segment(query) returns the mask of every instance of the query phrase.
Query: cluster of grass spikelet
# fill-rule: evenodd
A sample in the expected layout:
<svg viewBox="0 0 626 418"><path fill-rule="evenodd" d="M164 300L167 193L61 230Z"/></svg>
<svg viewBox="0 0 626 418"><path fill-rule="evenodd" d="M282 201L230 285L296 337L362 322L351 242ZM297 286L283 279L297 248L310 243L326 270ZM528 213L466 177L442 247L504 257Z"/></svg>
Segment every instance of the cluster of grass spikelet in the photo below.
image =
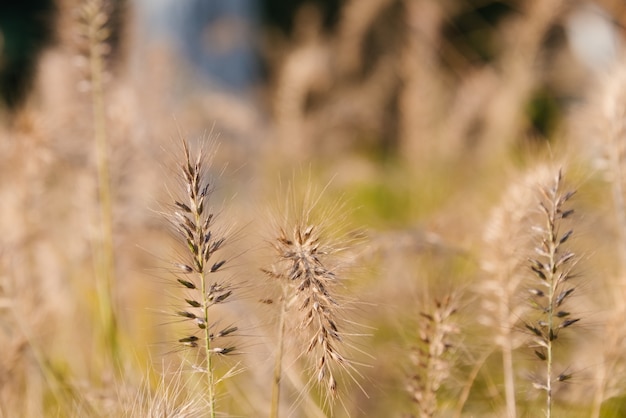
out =
<svg viewBox="0 0 626 418"><path fill-rule="evenodd" d="M501 244L498 257L511 260L484 264L492 279L485 283L485 301L490 300L490 292L505 303L484 305L495 313L491 318L503 318L495 326L498 330L496 341L502 350L504 362L507 414L515 417L515 377L512 352L520 345L512 342L519 318L529 334L528 342L536 356L545 366L544 378L533 383L546 393L546 417L551 418L554 383L571 379L571 374L555 372L557 353L555 342L564 331L581 321L566 308L576 288L572 282L578 258L567 246L574 230L565 228L574 211L567 206L575 192L564 192L560 169L551 183L545 185L545 175L529 175L521 189L512 189L511 195L528 200L533 188L539 193L538 215L530 205L497 211L491 228L497 231L503 221L515 219L519 228L537 233L539 242L529 260L534 281L526 280L523 266L513 249ZM281 290L273 372L270 417L279 417L287 340L299 349L295 357L303 361L302 372L308 374L306 385L298 389L306 393L318 388L331 415L335 401L340 398L338 373L346 372L354 380L355 366L345 355L344 307L338 298L339 271L332 257L337 248L328 243L321 224L313 222L310 207L299 210L300 216L293 221L286 215L275 226L275 236L270 242L275 254L272 268L262 270ZM220 275L227 262L221 251L227 242L227 229L217 227L216 214L209 201L215 187L209 174L210 157L201 151L193 158L187 141L182 141L183 158L178 170L184 189L183 197L174 199L172 211L166 216L186 248L185 255L174 263L176 282L185 294L174 315L191 325L187 333L177 339L182 346L198 350L201 360L193 367L206 375L207 395L210 416L216 415L216 384L223 379L216 375L215 358L239 353L232 337L237 337L239 328L234 325L222 326L214 307L231 301L238 289ZM448 296L436 300L431 310L425 309L420 314L418 341L410 356L413 366L407 389L420 417L436 417L439 409L438 393L451 373L457 347L452 337L462 332L455 322L458 305L457 297ZM492 231L489 240L496 246L507 239ZM526 308L514 308L525 301L518 297L521 289L526 293ZM515 245L531 245L531 239L526 239Z"/></svg>
<svg viewBox="0 0 626 418"><path fill-rule="evenodd" d="M226 237L215 226L215 214L212 210L209 201L214 186L210 181L208 170L209 162L201 150L193 160L187 142L183 141L184 160L180 167L180 172L186 193L183 199L174 201L173 212L167 217L180 237L184 242L188 251L186 259L176 262L177 283L185 290L184 306L175 312L177 316L192 323L192 332L177 340L184 346L200 349L204 358L202 366L197 366L207 375L207 395L209 402L209 416L215 416L215 383L213 357L231 354L237 349L232 345L219 345L222 340L235 334L238 328L234 326L219 328L211 314L213 306L227 302L233 293L232 286L227 282L214 278L218 272L226 263L226 259L216 258L226 241Z"/></svg>
<svg viewBox="0 0 626 418"><path fill-rule="evenodd" d="M536 279L534 285L529 288L536 314L536 318L528 321L525 326L532 334L532 343L535 355L545 364L545 380L534 384L546 392L546 416L551 417L553 388L554 383L569 380L571 375L554 371L555 357L555 342L563 331L580 321L579 317L573 316L567 307L576 287L572 281L576 276L573 271L577 260L576 254L567 249L567 243L573 233L572 229L565 228L565 223L573 216L574 210L567 207L569 201L576 192L563 190L561 170L559 171L552 184L540 186L541 198L539 206L544 219L544 226L536 225L535 229L539 235L539 245L535 247L535 256L530 259L531 269Z"/></svg>
<svg viewBox="0 0 626 418"><path fill-rule="evenodd" d="M305 392L319 391L324 399L323 404L331 415L336 401L341 401L341 384L338 376L344 373L351 378L356 371L352 360L346 357L347 339L349 335L346 328L346 302L339 291L343 271L338 264L338 253L346 249L330 236L330 226L337 227L337 208L330 210L330 214L322 210L323 214L315 213L319 197L312 199L313 190L308 186L305 196L301 202L297 200L295 189L287 200L294 208L286 207L279 216L274 215L272 237L270 244L273 250L273 262L270 268L262 269L272 285L280 288L279 313L277 332L277 346L274 366L270 417L277 417L280 409L284 363L290 358L301 359L307 382L301 390ZM292 209L295 216L289 216Z"/></svg>
<svg viewBox="0 0 626 418"><path fill-rule="evenodd" d="M279 270L271 271L266 270L267 274L283 283L282 316L289 310L294 311L299 318L298 331L307 336L308 341L302 355L310 358L315 367L316 381L323 385L329 398L334 398L337 393L337 383L331 368L331 364L346 367L346 359L338 352L337 345L343 342L338 326L338 320L336 314L339 305L332 295L333 289L338 282L335 273L323 265L322 258L329 254L320 245L320 239L313 225L297 224L290 235L281 229L280 234L274 242L276 253L282 265ZM281 340L285 331L284 319L281 319L281 326L279 330ZM277 362L283 361L278 357ZM276 367L280 368L279 362Z"/></svg>
<svg viewBox="0 0 626 418"><path fill-rule="evenodd" d="M460 331L454 321L454 317L457 312L456 302L452 296L446 296L440 301L435 299L434 306L431 312L420 312L419 336L419 344L412 350L411 357L414 371L407 385L407 390L417 408L419 418L431 418L435 416L438 410L437 394L443 383L449 376L453 367L453 355L455 346L452 342L451 338Z"/></svg>
<svg viewBox="0 0 626 418"><path fill-rule="evenodd" d="M493 213L485 235L488 251L483 258L483 268L488 274L480 289L485 315L480 321L493 329L495 341L501 352L507 417L517 417L517 393L515 362L515 351L524 345L528 345L542 365L539 377L533 379L533 386L545 392L546 396L545 416L551 416L554 402L554 384L572 379L571 373L555 372L557 359L564 363L566 349L562 343L557 351L557 340L562 332L578 323L581 319L570 312L570 300L576 289L574 280L577 276L576 268L579 258L568 246L574 233L570 226L575 211L568 206L576 191L565 191L562 171L540 166L532 170L521 180L507 190L500 204Z"/></svg>
<svg viewBox="0 0 626 418"><path fill-rule="evenodd" d="M339 313L342 307L335 295L338 280L337 271L328 261L335 248L323 243L320 227L304 218L293 225L278 226L278 236L271 242L276 256L271 270L262 269L282 289L278 330L270 416L278 416L279 410L285 339L290 338L303 349L298 356L309 360L303 369L314 370L304 391L310 392L312 382L323 390L325 402L329 407L338 399L337 370L352 370L354 365L339 351L345 343ZM227 231L216 226L216 215L209 202L214 186L209 177L210 158L201 151L193 158L188 143L183 140L182 145L184 158L178 169L185 192L183 198L174 198L171 213L165 214L186 249L184 258L174 261L176 282L184 293L182 306L176 309L175 315L191 325L188 333L177 340L182 346L200 350L202 362L193 368L206 374L209 415L215 415L216 384L220 380L215 373L214 357L237 354L238 350L232 339L237 336L238 326L219 327L220 319L213 313L213 306L229 302L236 296L236 288L229 280L218 278L228 259L217 256L227 242Z"/></svg>

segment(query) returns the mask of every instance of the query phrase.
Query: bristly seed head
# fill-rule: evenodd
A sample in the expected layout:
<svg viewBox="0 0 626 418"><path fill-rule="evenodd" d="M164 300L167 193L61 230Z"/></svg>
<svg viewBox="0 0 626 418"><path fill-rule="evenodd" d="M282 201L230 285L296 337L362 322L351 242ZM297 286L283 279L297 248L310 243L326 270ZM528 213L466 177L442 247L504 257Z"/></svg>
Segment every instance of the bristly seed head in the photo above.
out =
<svg viewBox="0 0 626 418"><path fill-rule="evenodd" d="M553 342L558 339L559 333L579 322L581 318L571 318L568 311L557 309L569 301L576 288L572 284L570 279L574 277L572 271L578 260L575 253L566 249L565 245L569 243L573 234L573 229L565 229L564 223L566 219L570 218L574 211L563 206L575 195L575 191L562 192L562 174L560 170L553 184L549 187L540 188L542 198L538 205L543 218L541 222L545 226L536 228L540 235L536 241L541 244L534 248L538 258L530 258L530 268L535 278L535 284L529 290L533 296L532 305L538 310L540 318L533 321L537 326L525 324L526 329L532 332L531 346L538 349L534 349L534 353L541 361L546 362L547 374L545 382L535 386L546 391L547 395L548 411L551 409L552 383L565 381L571 379L571 374L561 374L555 377L551 371L555 357L554 346ZM536 289L537 283L544 287L540 290ZM561 234L560 230L567 230ZM537 301L541 297L541 304Z"/></svg>
<svg viewBox="0 0 626 418"><path fill-rule="evenodd" d="M211 346L219 339L233 336L238 328L233 326L219 330L210 313L210 309L213 305L222 303L231 298L233 291L232 286L225 282L209 281L212 273L219 274L226 263L226 259L214 259L214 254L224 246L226 239L214 225L215 218L209 199L214 187L207 177L209 160L199 151L193 160L187 142L183 141L182 146L185 159L179 167L180 177L184 186L180 198L174 198L171 211L167 218L186 250L186 259L173 263L177 283L181 285L186 293L183 298L184 306L173 312L175 315L189 321L184 321L190 325L189 336L179 339L178 343L188 347L204 349L207 373L213 373L210 359L211 355L227 355L236 350L234 346L226 345L219 347ZM205 365L196 365L201 370Z"/></svg>
<svg viewBox="0 0 626 418"><path fill-rule="evenodd" d="M342 370L347 370L349 362L337 350L331 341L342 342L340 322L336 312L340 305L331 295L338 280L335 272L327 264L325 257L331 254L331 250L323 247L319 228L312 224L297 223L295 227L281 227L273 244L277 254L278 261L272 270L263 270L270 277L282 280L284 288L288 290L285 302L288 307L293 306L299 315L297 329L308 335L305 338L306 344L303 351L314 365L315 371L314 380L321 384L329 400L333 400L337 394L337 383L332 369L337 366Z"/></svg>

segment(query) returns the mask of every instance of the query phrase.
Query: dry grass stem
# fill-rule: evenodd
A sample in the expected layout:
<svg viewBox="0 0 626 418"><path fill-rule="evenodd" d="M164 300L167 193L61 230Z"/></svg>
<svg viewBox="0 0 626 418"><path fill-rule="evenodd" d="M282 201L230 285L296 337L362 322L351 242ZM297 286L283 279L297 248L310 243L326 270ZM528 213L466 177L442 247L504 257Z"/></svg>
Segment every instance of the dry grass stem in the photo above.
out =
<svg viewBox="0 0 626 418"><path fill-rule="evenodd" d="M106 0L86 0L81 4L80 13L82 36L86 39L87 47L87 55L89 62L89 80L92 105L93 129L95 145L98 183L99 226L100 232L96 247L96 276L98 304L103 330L103 344L108 350L108 354L114 362L119 361L119 343L117 319L113 299L115 280L115 265L113 235L113 208L109 162L109 142L107 136L107 124L105 106L104 78L105 68L105 54L108 49L107 40L109 36L109 32L106 26L108 19L106 8Z"/></svg>

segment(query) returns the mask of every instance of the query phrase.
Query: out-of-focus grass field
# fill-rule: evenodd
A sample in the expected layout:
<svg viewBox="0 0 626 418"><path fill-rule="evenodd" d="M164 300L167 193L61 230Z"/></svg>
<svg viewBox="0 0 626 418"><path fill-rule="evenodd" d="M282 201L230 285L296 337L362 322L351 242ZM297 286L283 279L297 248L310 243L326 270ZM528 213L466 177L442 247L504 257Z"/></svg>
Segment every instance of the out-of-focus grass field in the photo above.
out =
<svg viewBox="0 0 626 418"><path fill-rule="evenodd" d="M182 293L170 268L185 251L162 214L183 189L176 166L182 162L181 138L187 138L195 150L203 143L218 143L211 169L216 189L210 200L224 225L231 225L226 276L238 283L233 299L216 311L221 325L237 324L237 353L216 363L218 376L235 366L239 373L217 384L219 416L268 416L277 327L277 290L261 269L272 265L273 220L281 218L290 195L313 190L319 199L314 208L330 245L342 246L339 294L346 344L343 351L354 363L353 377L339 375L340 396L331 411L316 389L305 390L309 371L301 361L296 342L286 342L280 416L420 417L409 378L426 370L414 362L425 324L436 303L453 294L456 307L438 372L444 378L435 393L436 417L507 417L502 350L496 337L505 334L511 343L516 417L545 417L545 393L532 385L545 374L545 364L535 356L520 306L530 305L527 281L535 280L527 259L533 250L513 243L529 243L534 231L510 222L500 225L503 245L494 247L486 238L497 209L517 202L503 198L513 186L547 164L555 175L562 167L566 189L574 189L571 249L581 258L576 267L576 292L566 307L581 321L562 331L555 343L555 377L553 408L552 417L617 417L626 416L626 211L624 185L626 134L626 65L622 58L626 34L626 4L621 0L351 0L301 5L283 29L268 16L251 26L227 16L204 27L199 45L206 49L243 43L256 54L254 82L236 91L200 74L180 49L145 29L146 2L105 3L102 15L112 22L101 39L104 125L93 118L93 77L83 11L100 1L58 0L53 41L40 52L30 89L21 103L4 102L0 116L0 417L206 416L204 382L193 367L195 353L180 346L182 322L175 312ZM113 267L108 285L117 328L106 324L107 298L102 298L102 255L107 249L96 137L104 134L108 159ZM505 331L493 309L493 272L486 268L487 260L500 266L500 284L522 277L506 306L519 314ZM2 22L0 73L10 66L10 18ZM539 195L531 193L526 220L535 217Z"/></svg>

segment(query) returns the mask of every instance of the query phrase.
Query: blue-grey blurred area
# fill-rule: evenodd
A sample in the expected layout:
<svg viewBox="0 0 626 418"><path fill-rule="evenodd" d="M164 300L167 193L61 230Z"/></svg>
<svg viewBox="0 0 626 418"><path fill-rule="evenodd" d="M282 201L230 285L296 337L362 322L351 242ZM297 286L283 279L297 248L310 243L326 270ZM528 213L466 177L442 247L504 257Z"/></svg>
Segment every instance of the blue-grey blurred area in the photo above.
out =
<svg viewBox="0 0 626 418"><path fill-rule="evenodd" d="M260 80L260 63L258 50L259 28L259 3L255 0L135 0L136 11L143 37L150 42L167 42L183 58L187 60L196 71L197 75L218 87L237 92L245 91Z"/></svg>

